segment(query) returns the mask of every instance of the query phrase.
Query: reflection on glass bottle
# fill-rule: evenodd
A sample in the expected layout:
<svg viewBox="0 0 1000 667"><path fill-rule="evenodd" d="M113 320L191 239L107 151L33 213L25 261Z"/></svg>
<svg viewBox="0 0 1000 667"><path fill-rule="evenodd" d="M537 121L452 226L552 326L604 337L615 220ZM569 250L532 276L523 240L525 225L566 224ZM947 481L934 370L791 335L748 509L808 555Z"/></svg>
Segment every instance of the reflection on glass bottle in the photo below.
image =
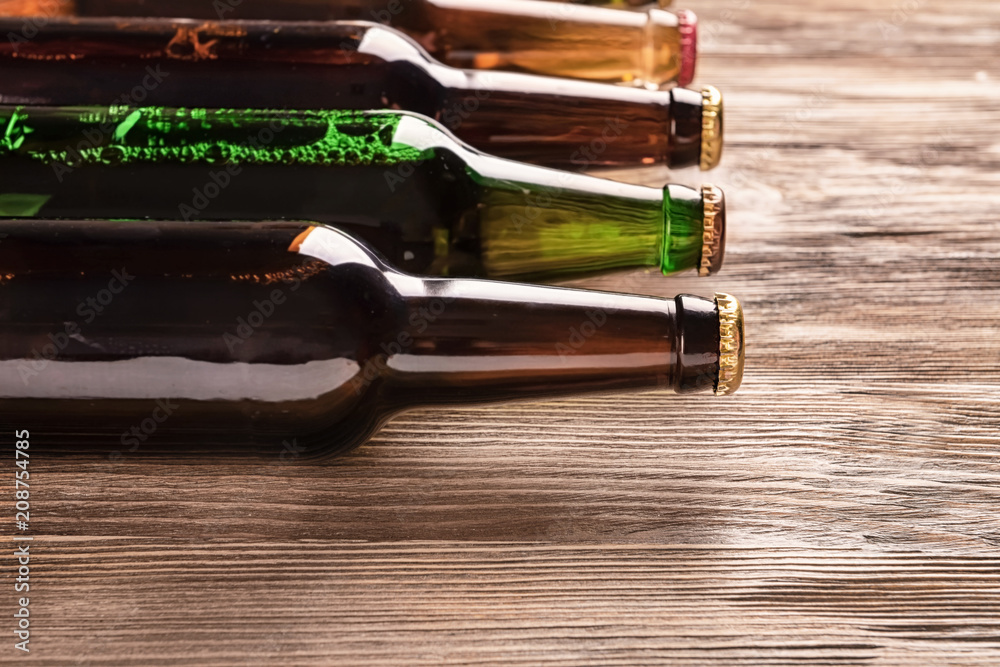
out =
<svg viewBox="0 0 1000 667"><path fill-rule="evenodd" d="M159 407L155 433L145 432L144 445L171 453L236 451L280 454L282 443L294 443L295 455L306 458L336 454L362 443L395 413L417 406L659 388L684 393L702 391L730 394L739 386L743 357L742 313L732 297L664 299L467 279L422 278L397 272L342 231L303 223L147 222L0 220L6 259L0 285L0 417L31 429L34 441L87 450L118 450L134 441L136 429Z"/></svg>
<svg viewBox="0 0 1000 667"><path fill-rule="evenodd" d="M0 40L0 99L9 103L41 105L105 105L120 102L150 106L275 109L406 109L437 119L460 138L487 153L534 163L578 169L598 165L665 164L673 169L699 164L704 168L715 166L721 141L721 99L713 88L702 92L678 88L666 91L505 72L454 69L436 62L411 39L382 25L351 22L298 22L279 25L262 21L247 22L117 18L113 19L49 19L35 29L30 40ZM24 19L0 19L0 34L18 34Z"/></svg>
<svg viewBox="0 0 1000 667"><path fill-rule="evenodd" d="M63 9L81 16L140 16L208 19L317 20L362 20L387 24L413 37L436 58L452 66L482 69L499 69L611 82L622 81L655 85L671 82L687 85L693 78L696 55L696 16L686 9L673 13L655 7L631 11L568 3L541 3L529 0L298 0L77 0ZM13 8L18 14L37 13L52 18L52 0L26 0Z"/></svg>
<svg viewBox="0 0 1000 667"><path fill-rule="evenodd" d="M0 215L17 217L218 220L307 220L334 224L369 242L397 266L415 273L543 279L643 266L658 267L666 273L696 268L703 276L718 270L724 255L725 210L721 192L710 185L698 190L672 184L663 189L627 184L513 162L482 154L463 144L427 118L403 112L270 111L175 109L0 107Z"/></svg>

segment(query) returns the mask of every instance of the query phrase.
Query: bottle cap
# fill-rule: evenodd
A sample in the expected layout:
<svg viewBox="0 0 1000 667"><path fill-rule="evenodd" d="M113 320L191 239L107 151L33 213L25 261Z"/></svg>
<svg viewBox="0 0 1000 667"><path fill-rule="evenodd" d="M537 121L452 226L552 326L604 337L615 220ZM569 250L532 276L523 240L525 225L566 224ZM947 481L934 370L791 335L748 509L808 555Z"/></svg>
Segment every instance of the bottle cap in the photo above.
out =
<svg viewBox="0 0 1000 667"><path fill-rule="evenodd" d="M716 273L722 266L725 252L726 210L724 192L719 188L710 184L704 184L701 189L703 212L702 245L700 262L698 272L702 278Z"/></svg>
<svg viewBox="0 0 1000 667"><path fill-rule="evenodd" d="M736 298L728 294L716 293L715 298L718 311L719 331L719 369L714 393L719 396L733 394L740 386L743 377L745 354L744 317L742 307Z"/></svg>
<svg viewBox="0 0 1000 667"><path fill-rule="evenodd" d="M723 105L721 93L712 86L705 86L702 91L701 155L700 160L700 167L702 171L714 168L720 161L723 145Z"/></svg>
<svg viewBox="0 0 1000 667"><path fill-rule="evenodd" d="M682 87L690 84L694 77L697 58L697 31L698 19L694 12L687 10L680 10L676 12L678 23L678 30L680 38L680 67L677 79L677 84Z"/></svg>

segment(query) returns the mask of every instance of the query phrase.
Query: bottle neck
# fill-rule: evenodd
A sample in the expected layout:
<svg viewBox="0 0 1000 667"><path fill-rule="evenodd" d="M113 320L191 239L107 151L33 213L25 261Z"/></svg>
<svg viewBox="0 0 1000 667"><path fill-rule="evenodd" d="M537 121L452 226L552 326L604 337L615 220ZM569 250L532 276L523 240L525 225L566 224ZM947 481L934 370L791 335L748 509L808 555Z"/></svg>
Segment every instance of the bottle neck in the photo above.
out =
<svg viewBox="0 0 1000 667"><path fill-rule="evenodd" d="M607 165L664 164L672 168L681 168L700 164L703 96L699 92L680 88L664 91L495 71L460 70L436 64L424 68L440 83L443 95L436 118L471 145L488 146L495 143L507 158L579 171ZM516 107L518 114L509 113Z"/></svg>
<svg viewBox="0 0 1000 667"><path fill-rule="evenodd" d="M664 188L664 229L660 254L660 267L664 275L695 268L706 267L708 273L714 273L721 264L721 254L716 254L715 249L725 235L721 220L715 229L710 231L711 241L706 237L705 188L697 190L683 186L670 184Z"/></svg>
<svg viewBox="0 0 1000 667"><path fill-rule="evenodd" d="M460 403L660 387L684 394L714 389L719 369L719 321L716 301L688 296L666 299L525 285L498 284L485 281L398 277L396 287L405 294L406 306L404 321L395 338L385 342L383 397L396 407L444 403Z"/></svg>
<svg viewBox="0 0 1000 667"><path fill-rule="evenodd" d="M689 38L684 38L682 22L677 15L658 9L632 12L565 2L540 5L533 0L506 0L501 4L485 0L423 0L419 5L420 23L410 22L407 11L394 18L392 24L408 32L420 41L429 41L433 36L437 58L450 65L463 68L508 70L595 81L617 82L621 81L657 85L674 80L686 86L693 72L693 65L685 65L682 59L696 57ZM492 26L488 36L484 39L481 25Z"/></svg>
<svg viewBox="0 0 1000 667"><path fill-rule="evenodd" d="M631 185L583 175L532 167L477 155L469 155L472 177L478 179L480 196L478 213L484 273L492 277L551 278L566 274L596 273L635 267L655 267L668 274L698 267L702 257L704 223L701 191L673 184L663 189Z"/></svg>
<svg viewBox="0 0 1000 667"><path fill-rule="evenodd" d="M482 276L538 280L636 267L657 267L668 273L699 267L703 259L706 240L701 191L672 184L663 190L534 166L486 155L456 142L433 125L412 116L401 117L393 135L393 144L421 151L421 155L437 153L442 162L454 161L450 173L460 172L469 185L462 187L473 193L472 205L453 227L440 229L440 247L432 273L436 275L469 275L468 270L452 271L448 263L452 255L459 256L473 238ZM721 263L720 255L711 272Z"/></svg>

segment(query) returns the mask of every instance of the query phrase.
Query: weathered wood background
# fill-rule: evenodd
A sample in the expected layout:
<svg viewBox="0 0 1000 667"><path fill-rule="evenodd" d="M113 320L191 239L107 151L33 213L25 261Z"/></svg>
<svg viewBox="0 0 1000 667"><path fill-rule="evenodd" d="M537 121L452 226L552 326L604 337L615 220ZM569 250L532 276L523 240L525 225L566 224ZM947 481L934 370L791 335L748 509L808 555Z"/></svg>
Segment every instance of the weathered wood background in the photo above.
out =
<svg viewBox="0 0 1000 667"><path fill-rule="evenodd" d="M414 412L397 420L370 444L331 466L265 466L206 460L174 464L128 452L120 462L88 458L32 461L33 545L31 662L48 665L419 664L999 664L1000 660L1000 8L1000 2L691 0L702 19L702 80L726 93L728 142L723 167L708 176L730 193L729 265L717 279L624 274L579 284L654 294L731 292L745 300L750 341L744 389L730 400L653 394ZM13 559L3 557L0 662L13 662ZM614 175L652 184L671 178L698 185L703 174L650 169ZM2 461L3 533L10 533L12 461Z"/></svg>

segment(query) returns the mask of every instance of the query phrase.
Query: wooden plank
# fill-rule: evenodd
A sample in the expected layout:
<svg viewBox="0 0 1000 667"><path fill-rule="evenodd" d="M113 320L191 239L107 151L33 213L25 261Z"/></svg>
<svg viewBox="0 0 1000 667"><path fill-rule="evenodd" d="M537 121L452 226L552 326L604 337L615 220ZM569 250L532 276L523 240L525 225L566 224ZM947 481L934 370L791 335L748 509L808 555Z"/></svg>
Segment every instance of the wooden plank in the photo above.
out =
<svg viewBox="0 0 1000 667"><path fill-rule="evenodd" d="M142 539L52 539L34 544L46 565L39 567L43 598L58 601L58 608L41 607L36 614L40 658L46 664L135 665L177 664L196 656L200 665L261 664L576 664L787 665L935 664L946 653L950 664L972 664L1000 647L1000 560L996 557L930 557L916 553L865 554L857 551L599 544L588 547L485 542L344 544Z"/></svg>

